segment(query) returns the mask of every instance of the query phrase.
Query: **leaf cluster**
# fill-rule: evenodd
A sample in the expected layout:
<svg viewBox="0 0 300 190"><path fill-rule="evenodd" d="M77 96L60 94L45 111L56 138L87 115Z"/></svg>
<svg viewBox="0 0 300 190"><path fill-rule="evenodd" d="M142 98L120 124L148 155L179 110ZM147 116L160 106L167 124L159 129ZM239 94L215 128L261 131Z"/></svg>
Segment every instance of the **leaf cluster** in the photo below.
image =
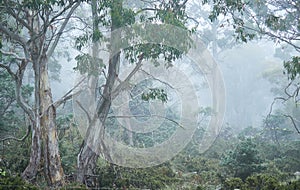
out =
<svg viewBox="0 0 300 190"><path fill-rule="evenodd" d="M237 176L243 178L241 179L245 179L252 174L256 172L260 172L263 168L262 169L261 163L264 161L260 158L258 150L256 147L256 145L249 137L248 139L242 140L237 146L234 150L231 150L226 153L221 160L221 165L228 167L231 172L237 177Z"/></svg>
<svg viewBox="0 0 300 190"><path fill-rule="evenodd" d="M99 58L93 57L90 55L85 53L76 56L75 59L77 62L77 66L72 69L77 70L82 74L88 73L86 74L91 75L97 76L101 73L102 69L106 67L104 63L103 64L103 60Z"/></svg>
<svg viewBox="0 0 300 190"><path fill-rule="evenodd" d="M293 80L297 77L299 76L300 72L300 58L299 56L295 56L290 59L292 60L286 61L284 62L284 66L285 70L284 74L287 74L289 80Z"/></svg>

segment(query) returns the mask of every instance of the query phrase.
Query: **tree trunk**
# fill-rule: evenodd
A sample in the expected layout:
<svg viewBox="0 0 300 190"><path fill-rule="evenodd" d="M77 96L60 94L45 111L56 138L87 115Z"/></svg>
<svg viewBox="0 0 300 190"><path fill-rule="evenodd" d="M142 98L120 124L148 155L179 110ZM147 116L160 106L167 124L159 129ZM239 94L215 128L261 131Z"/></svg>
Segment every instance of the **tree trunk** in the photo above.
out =
<svg viewBox="0 0 300 190"><path fill-rule="evenodd" d="M103 140L104 136L104 124L111 106L111 95L113 86L116 79L116 69L118 66L120 55L118 52L109 62L109 66L107 79L103 93L102 97L98 106L95 111L97 112L93 120L89 124L84 141L82 145L78 156L77 171L77 181L88 185L95 183L87 180L87 177L94 174L94 170L96 166L96 163L100 153L104 154L104 155L108 160L110 155L107 155L105 144Z"/></svg>
<svg viewBox="0 0 300 190"><path fill-rule="evenodd" d="M104 131L105 129L104 124L111 106L111 100L112 90L117 77L120 59L120 52L115 50L111 52L119 52L115 54L110 56L108 67L108 73L106 81L104 88L103 93L97 103L96 112L89 124L84 141L81 147L80 151L78 155L77 172L77 181L89 185L95 182L88 180L88 176L94 174L94 171L99 154L103 154L107 159L111 158L106 150L106 146L103 140L104 136ZM116 17L122 9L122 1L118 0L114 0L112 3L111 12L111 32L112 32L119 27L118 23L118 17ZM92 10L94 22L93 23L93 31L98 30L97 13L97 4L95 0L92 0ZM98 52L97 43L94 43L93 52L93 56L97 58Z"/></svg>
<svg viewBox="0 0 300 190"><path fill-rule="evenodd" d="M35 60L33 63L35 78L35 117L32 122L33 123L32 138L32 144L29 164L28 165L22 175L23 179L30 180L34 179L37 174L40 167L44 169L45 180L46 179L49 186L56 187L63 185L64 181L64 175L61 163L58 144L57 131L55 122L56 118L56 113L52 98L51 89L49 83L47 67L47 59L45 58L39 62Z"/></svg>
<svg viewBox="0 0 300 190"><path fill-rule="evenodd" d="M40 166L41 158L41 132L38 124L38 127L34 122L32 125L32 138L30 158L29 163L26 168L22 174L22 178L26 180L27 181L32 181L34 180Z"/></svg>
<svg viewBox="0 0 300 190"><path fill-rule="evenodd" d="M40 123L42 131L43 149L43 163L45 175L46 179L47 179L48 185L57 187L63 185L64 181L64 175L60 157L59 150L57 132L55 120L56 120L56 111L53 105L51 90L49 83L48 71L47 66L47 61L45 60L40 63L38 70L40 78L39 83L39 98L40 104L39 108L40 112Z"/></svg>
<svg viewBox="0 0 300 190"><path fill-rule="evenodd" d="M96 182L88 176L94 174L94 170L96 167L98 156L84 140L80 152L78 156L77 175L77 181L81 183L83 183L90 187L94 187L96 186Z"/></svg>

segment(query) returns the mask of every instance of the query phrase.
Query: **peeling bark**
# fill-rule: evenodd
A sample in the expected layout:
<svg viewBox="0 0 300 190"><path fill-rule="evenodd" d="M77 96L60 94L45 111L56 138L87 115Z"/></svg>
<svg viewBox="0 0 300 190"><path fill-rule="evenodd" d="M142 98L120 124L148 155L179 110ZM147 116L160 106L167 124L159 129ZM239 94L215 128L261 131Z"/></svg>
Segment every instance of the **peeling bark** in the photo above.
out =
<svg viewBox="0 0 300 190"><path fill-rule="evenodd" d="M28 181L32 181L37 174L40 168L44 168L44 176L47 181L48 185L52 187L58 187L64 185L64 175L60 157L59 152L57 132L55 120L56 120L56 111L53 105L51 90L49 82L47 67L47 59L45 58L39 62L33 62L35 79L35 107L34 118L32 121L33 125L32 136L32 144L29 164L28 165L22 175L23 178Z"/></svg>
<svg viewBox="0 0 300 190"><path fill-rule="evenodd" d="M56 121L56 111L53 105L51 90L49 83L47 68L47 61L40 63L39 68L40 81L39 84L39 94L40 108L39 106L40 114L40 123L42 131L43 153L43 163L45 175L49 185L54 186L59 186L63 185L64 181L64 177L63 170L59 153L58 140L55 119Z"/></svg>
<svg viewBox="0 0 300 190"><path fill-rule="evenodd" d="M32 141L30 157L28 165L22 174L23 178L28 181L33 181L42 167L44 170L44 176L47 181L49 186L56 187L63 185L64 181L64 175L61 163L59 152L57 132L55 120L56 120L56 111L53 102L48 74L48 58L53 54L70 19L76 8L80 5L82 1L68 1L64 4L59 5L54 2L48 3L47 6L37 6L36 2L10 1L6 1L0 5L4 5L3 11L3 15L12 19L13 26L10 29L10 24L0 24L0 30L3 38L8 39L12 44L10 48L17 48L15 53L13 49L9 56L14 56L19 63L16 67L18 70L14 72L15 69L11 69L10 65L0 64L0 67L6 69L15 81L16 85L16 98L19 105L28 116L32 127ZM34 72L34 102L32 106L26 103L22 95L22 85L25 70L28 69L28 63L32 63ZM52 25L56 25L57 21L61 21L61 25L54 30ZM19 52L20 47L24 52ZM23 57L18 54L23 54Z"/></svg>
<svg viewBox="0 0 300 190"><path fill-rule="evenodd" d="M39 127L35 125L33 125L32 128L32 144L31 148L30 157L29 163L26 168L21 175L23 179L24 179L27 181L34 181L35 179L35 177L39 169L41 160L41 141L40 136L41 138L41 132Z"/></svg>

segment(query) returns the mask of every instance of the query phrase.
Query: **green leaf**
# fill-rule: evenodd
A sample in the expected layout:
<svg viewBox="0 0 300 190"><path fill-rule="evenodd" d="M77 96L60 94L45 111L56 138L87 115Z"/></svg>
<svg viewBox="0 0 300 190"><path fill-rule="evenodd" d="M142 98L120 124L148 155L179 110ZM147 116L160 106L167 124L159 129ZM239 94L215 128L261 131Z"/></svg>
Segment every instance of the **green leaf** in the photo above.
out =
<svg viewBox="0 0 300 190"><path fill-rule="evenodd" d="M285 70L284 74L287 74L288 75L288 79L290 80L294 80L295 78L299 76L300 72L300 57L298 56L294 56L290 59L292 60L286 61L284 62L284 66Z"/></svg>
<svg viewBox="0 0 300 190"><path fill-rule="evenodd" d="M153 100L160 100L164 103L166 103L168 99L166 92L165 93L164 89L152 88L151 87L147 93L142 93L141 97L143 101L144 100L146 101Z"/></svg>
<svg viewBox="0 0 300 190"><path fill-rule="evenodd" d="M95 75L96 76L100 74L102 70L102 68L105 68L105 64L104 64L102 59L93 57L91 55L87 54L83 54L76 56L75 59L77 62L77 66L73 69L80 71L81 74Z"/></svg>

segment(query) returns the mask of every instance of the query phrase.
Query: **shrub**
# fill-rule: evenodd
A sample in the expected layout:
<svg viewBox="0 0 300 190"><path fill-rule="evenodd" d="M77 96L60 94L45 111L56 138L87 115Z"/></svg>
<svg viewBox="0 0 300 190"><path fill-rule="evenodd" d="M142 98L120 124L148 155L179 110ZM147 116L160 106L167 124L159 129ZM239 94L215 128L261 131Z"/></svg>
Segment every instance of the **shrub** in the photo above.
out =
<svg viewBox="0 0 300 190"><path fill-rule="evenodd" d="M38 188L32 185L27 183L20 178L22 177L16 176L11 176L5 172L0 169L0 190L14 189L15 190L38 190Z"/></svg>
<svg viewBox="0 0 300 190"><path fill-rule="evenodd" d="M263 174L258 174L260 175L255 175L251 176L246 179L246 184L247 189L256 189L265 190L278 189L280 185L278 179L275 178L275 177Z"/></svg>
<svg viewBox="0 0 300 190"><path fill-rule="evenodd" d="M223 185L223 188L221 189L226 190L241 189L243 187L243 183L242 179L238 178L228 178L230 179L226 179Z"/></svg>

